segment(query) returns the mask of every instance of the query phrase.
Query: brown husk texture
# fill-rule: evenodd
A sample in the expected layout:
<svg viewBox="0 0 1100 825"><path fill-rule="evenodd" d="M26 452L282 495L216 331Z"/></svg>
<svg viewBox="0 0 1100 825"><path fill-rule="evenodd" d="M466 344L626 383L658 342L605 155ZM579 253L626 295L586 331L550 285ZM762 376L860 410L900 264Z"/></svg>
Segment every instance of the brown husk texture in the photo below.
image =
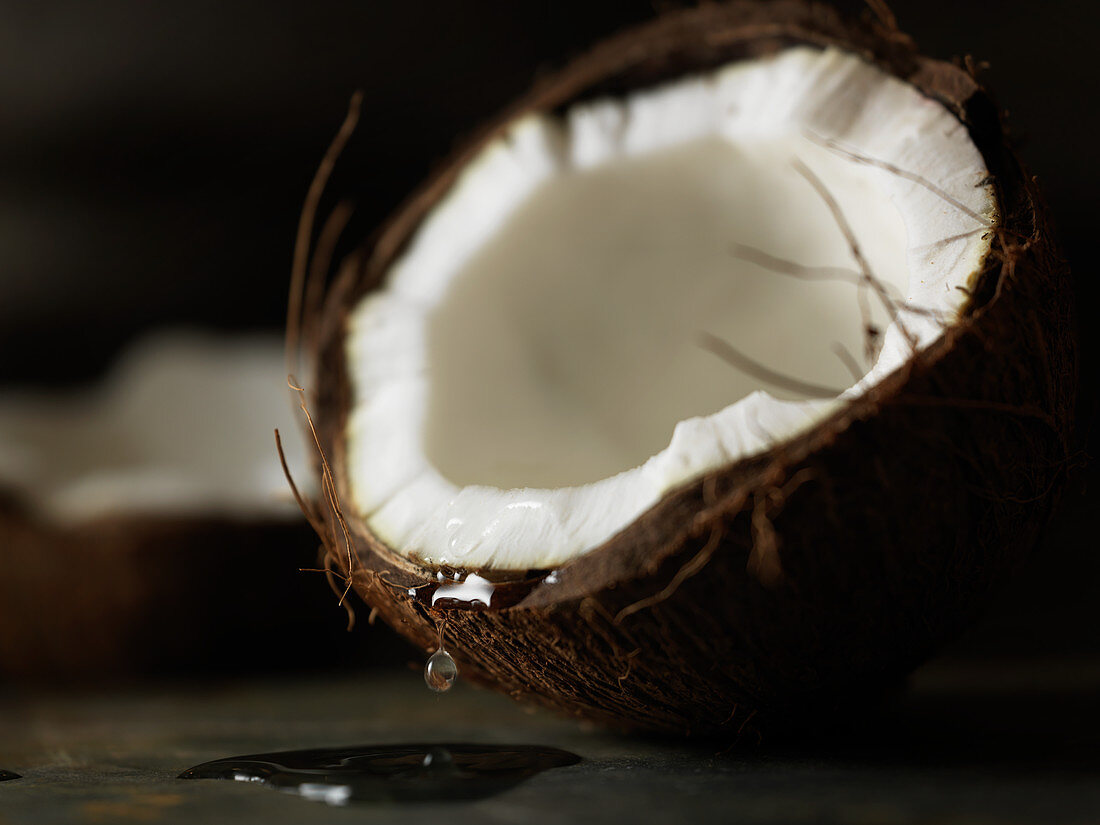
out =
<svg viewBox="0 0 1100 825"><path fill-rule="evenodd" d="M308 528L283 521L208 516L117 514L70 526L59 526L36 517L23 506L0 495L0 678L7 683L110 683L151 675L180 675L321 664L339 653L335 640L346 646L339 618L324 611L326 588L297 570L314 564L313 541Z"/></svg>
<svg viewBox="0 0 1100 825"><path fill-rule="evenodd" d="M734 3L680 11L612 39L544 81L417 193L358 258L346 266L330 292L323 319L314 410L356 542L355 588L386 621L427 650L435 647L440 622L463 676L558 710L623 726L752 741L838 718L887 688L976 616L992 588L1033 548L1053 505L1070 460L1076 369L1068 274L1051 238L1036 190L1005 139L998 111L967 69L926 59L883 17L844 18L831 7L801 2ZM762 456L724 467L670 494L619 535L558 571L558 584L541 584L515 607L491 611L432 610L405 592L430 575L382 544L348 506L343 435L350 395L343 345L346 314L381 278L428 210L450 186L460 168L504 123L529 110L553 110L585 97L619 92L796 44L835 45L861 55L943 103L969 130L995 180L1003 221L993 240L993 252L964 319L907 366L807 435Z"/></svg>

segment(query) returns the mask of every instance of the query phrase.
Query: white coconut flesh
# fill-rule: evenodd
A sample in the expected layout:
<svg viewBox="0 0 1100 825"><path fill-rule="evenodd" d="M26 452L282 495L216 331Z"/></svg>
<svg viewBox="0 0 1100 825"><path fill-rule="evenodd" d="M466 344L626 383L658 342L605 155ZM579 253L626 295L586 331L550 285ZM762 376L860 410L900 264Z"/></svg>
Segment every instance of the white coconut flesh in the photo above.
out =
<svg viewBox="0 0 1100 825"><path fill-rule="evenodd" d="M764 451L807 430L904 363L914 347L927 347L956 317L989 250L996 203L981 156L956 118L913 88L847 53L797 48L613 99L579 103L559 116L532 115L515 122L477 156L420 226L378 290L365 297L351 315L346 346L354 401L347 423L346 470L354 506L378 537L408 558L465 569L552 569L604 543L674 488L716 468ZM894 318L867 284L858 285L856 261L838 218L798 166L803 163L835 199L877 281L905 307ZM699 342L708 332L779 375L833 390L824 397L801 396L795 385L736 368ZM876 355L864 358L867 323L885 331ZM774 260L847 270L850 274L795 270ZM856 375L839 347L860 360Z"/></svg>
<svg viewBox="0 0 1100 825"><path fill-rule="evenodd" d="M288 396L282 342L275 336L215 336L183 331L158 334L134 343L100 384L87 389L51 393L8 390L0 394L0 487L13 491L41 518L60 525L72 525L100 518L140 515L292 520L299 513L289 494L274 447L272 428L279 426L291 465L300 467L306 453Z"/></svg>

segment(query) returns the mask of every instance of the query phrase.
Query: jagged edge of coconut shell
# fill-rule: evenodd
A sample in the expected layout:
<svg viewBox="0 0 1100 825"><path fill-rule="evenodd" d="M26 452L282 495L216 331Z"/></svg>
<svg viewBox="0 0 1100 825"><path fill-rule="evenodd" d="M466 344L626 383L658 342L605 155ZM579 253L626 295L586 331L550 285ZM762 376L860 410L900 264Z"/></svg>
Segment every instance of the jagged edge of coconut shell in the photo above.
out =
<svg viewBox="0 0 1100 825"><path fill-rule="evenodd" d="M465 147L408 201L334 281L326 300L317 352L316 418L356 540L355 588L385 620L425 650L435 647L439 622L446 620L448 645L468 678L563 712L620 726L753 740L832 720L878 695L974 618L989 591L1034 546L1056 498L1072 453L1077 366L1068 271L1051 237L1039 193L1009 145L998 110L969 67L924 58L887 15L854 17L822 4L782 0L771 3L736 2L676 11L606 41L538 85ZM987 262L960 320L916 358L812 430L759 456L733 463L675 490L608 542L558 570L556 585L542 584L512 608L482 612L430 610L408 593L432 574L385 546L350 508L343 441L351 394L344 349L347 314L382 278L427 213L451 186L462 167L512 120L530 111L555 111L582 99L624 91L800 44L852 51L942 103L966 127L991 172L1002 218Z"/></svg>

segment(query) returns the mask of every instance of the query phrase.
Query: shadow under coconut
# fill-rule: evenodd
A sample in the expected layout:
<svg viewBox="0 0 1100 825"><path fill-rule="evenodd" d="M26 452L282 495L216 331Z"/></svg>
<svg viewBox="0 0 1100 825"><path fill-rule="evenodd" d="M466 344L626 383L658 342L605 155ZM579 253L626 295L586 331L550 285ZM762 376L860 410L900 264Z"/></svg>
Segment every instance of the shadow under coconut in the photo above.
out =
<svg viewBox="0 0 1100 825"><path fill-rule="evenodd" d="M1068 685L1058 689L989 689L989 680L963 676L952 690L911 690L866 717L836 724L800 742L779 745L763 750L768 759L825 761L843 767L885 769L979 769L986 774L1025 774L1094 775L1100 768L1100 688L1094 683L1078 687Z"/></svg>
<svg viewBox="0 0 1100 825"><path fill-rule="evenodd" d="M921 773L925 771L952 771L1002 778L1016 776L1065 780L1096 775L1100 768L1100 671L1094 663L1064 659L982 662L941 660L920 671L876 704L846 707L828 720L816 719L813 729L787 730L783 736L760 743L744 738L731 744L717 739L686 740L666 734L622 734L623 742L644 742L659 749L740 766L748 771L770 768L822 767L861 776L869 772Z"/></svg>

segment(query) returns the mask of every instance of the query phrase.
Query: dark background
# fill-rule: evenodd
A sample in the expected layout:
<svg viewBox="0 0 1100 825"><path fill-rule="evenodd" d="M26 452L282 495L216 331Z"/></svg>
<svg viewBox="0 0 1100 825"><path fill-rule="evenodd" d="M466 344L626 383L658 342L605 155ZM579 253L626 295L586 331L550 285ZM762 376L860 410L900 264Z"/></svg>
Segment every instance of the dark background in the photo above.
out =
<svg viewBox="0 0 1100 825"><path fill-rule="evenodd" d="M363 122L341 163L332 191L355 198L357 209L348 237L363 238L469 131L528 86L539 71L556 66L600 37L656 13L647 0L404 2L392 0L281 3L198 0L5 1L0 8L0 384L67 384L94 380L124 343L146 329L172 323L241 330L281 327L295 223L309 181L354 89L365 90ZM996 93L1027 163L1040 177L1077 280L1082 311L1090 306L1095 194L1100 186L1095 158L1100 94L1094 40L1098 18L1092 4L1064 1L999 3L898 0L892 4L902 25L929 55L945 58L967 54L991 63L985 79ZM955 653L1100 651L1099 556L1090 537L1097 496L1086 491L1092 471L1077 471L1042 551L1000 602L989 621L960 644ZM1095 327L1083 311L1083 434L1094 420Z"/></svg>

